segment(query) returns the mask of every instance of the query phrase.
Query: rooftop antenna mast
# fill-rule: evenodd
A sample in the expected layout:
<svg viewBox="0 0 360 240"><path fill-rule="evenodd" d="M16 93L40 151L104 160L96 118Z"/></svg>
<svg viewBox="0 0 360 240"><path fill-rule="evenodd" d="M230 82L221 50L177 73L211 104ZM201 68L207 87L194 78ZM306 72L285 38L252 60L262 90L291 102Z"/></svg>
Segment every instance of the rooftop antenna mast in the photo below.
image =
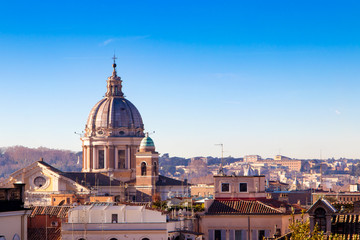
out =
<svg viewBox="0 0 360 240"><path fill-rule="evenodd" d="M224 152L223 147L223 143L219 143L221 144L214 144L217 146L221 146L221 164L219 169L219 173L224 173L223 170L223 154Z"/></svg>
<svg viewBox="0 0 360 240"><path fill-rule="evenodd" d="M75 131L74 134L79 135L81 139L83 136L84 138L85 132L83 131L80 133Z"/></svg>
<svg viewBox="0 0 360 240"><path fill-rule="evenodd" d="M322 151L320 148L320 184L322 190L323 188L323 183L322 168Z"/></svg>

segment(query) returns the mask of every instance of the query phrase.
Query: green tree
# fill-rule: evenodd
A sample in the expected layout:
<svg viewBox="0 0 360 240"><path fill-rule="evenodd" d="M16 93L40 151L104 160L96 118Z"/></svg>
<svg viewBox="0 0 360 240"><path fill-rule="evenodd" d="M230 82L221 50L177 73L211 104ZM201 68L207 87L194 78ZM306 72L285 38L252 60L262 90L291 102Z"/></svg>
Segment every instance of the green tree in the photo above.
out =
<svg viewBox="0 0 360 240"><path fill-rule="evenodd" d="M293 215L292 213L292 218L290 223L289 228L292 232L291 235L290 240L302 240L306 239L313 240L320 240L324 239L324 233L321 231L319 231L317 225L315 225L314 229L311 233L310 229L310 225L309 220L304 220L304 212L303 210L301 217L301 219L295 219L294 213Z"/></svg>

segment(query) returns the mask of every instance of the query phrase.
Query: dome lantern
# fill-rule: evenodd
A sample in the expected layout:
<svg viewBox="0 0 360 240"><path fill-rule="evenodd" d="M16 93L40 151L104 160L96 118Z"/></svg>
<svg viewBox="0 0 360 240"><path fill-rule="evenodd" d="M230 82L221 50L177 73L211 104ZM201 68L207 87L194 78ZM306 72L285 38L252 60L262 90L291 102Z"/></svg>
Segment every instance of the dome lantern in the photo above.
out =
<svg viewBox="0 0 360 240"><path fill-rule="evenodd" d="M107 84L107 91L105 95L107 97L123 97L124 95L122 91L122 82L121 77L117 76L116 67L117 66L115 60L117 59L115 55L114 55L113 59L114 61L112 67L113 67L113 71L112 76L108 77Z"/></svg>

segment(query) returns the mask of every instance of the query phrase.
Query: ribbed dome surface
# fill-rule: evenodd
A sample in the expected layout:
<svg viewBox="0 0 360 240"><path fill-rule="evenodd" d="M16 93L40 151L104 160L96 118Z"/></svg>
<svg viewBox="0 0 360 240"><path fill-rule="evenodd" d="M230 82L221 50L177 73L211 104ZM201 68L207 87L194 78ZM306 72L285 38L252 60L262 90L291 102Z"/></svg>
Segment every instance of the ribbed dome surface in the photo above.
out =
<svg viewBox="0 0 360 240"><path fill-rule="evenodd" d="M122 91L122 82L121 77L117 76L115 59L117 58L114 56L113 72L112 76L108 77L107 84L107 91L104 98L97 103L92 109L88 118L85 131L86 131L85 136L89 137L93 136L106 137L121 136L140 137L145 136L143 132L144 128L141 116L139 112L131 102L124 98L124 95Z"/></svg>
<svg viewBox="0 0 360 240"><path fill-rule="evenodd" d="M87 128L93 131L111 129L116 129L123 130L115 133L109 135L132 135L143 136L143 124L141 116L139 112L135 106L131 102L126 99L122 97L106 97L97 103L92 109L89 115L87 123ZM141 130L141 133L137 132Z"/></svg>

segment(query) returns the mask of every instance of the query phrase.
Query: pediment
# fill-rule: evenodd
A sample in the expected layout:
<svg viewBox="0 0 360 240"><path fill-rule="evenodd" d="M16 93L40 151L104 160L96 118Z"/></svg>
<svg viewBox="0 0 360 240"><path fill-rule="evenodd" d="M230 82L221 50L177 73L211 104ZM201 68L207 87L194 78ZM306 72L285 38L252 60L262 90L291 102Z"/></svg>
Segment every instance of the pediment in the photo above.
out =
<svg viewBox="0 0 360 240"><path fill-rule="evenodd" d="M332 214L337 212L337 211L327 200L320 198L308 209L307 213L310 215L315 215L315 210L321 207L322 208L326 211L327 214Z"/></svg>

